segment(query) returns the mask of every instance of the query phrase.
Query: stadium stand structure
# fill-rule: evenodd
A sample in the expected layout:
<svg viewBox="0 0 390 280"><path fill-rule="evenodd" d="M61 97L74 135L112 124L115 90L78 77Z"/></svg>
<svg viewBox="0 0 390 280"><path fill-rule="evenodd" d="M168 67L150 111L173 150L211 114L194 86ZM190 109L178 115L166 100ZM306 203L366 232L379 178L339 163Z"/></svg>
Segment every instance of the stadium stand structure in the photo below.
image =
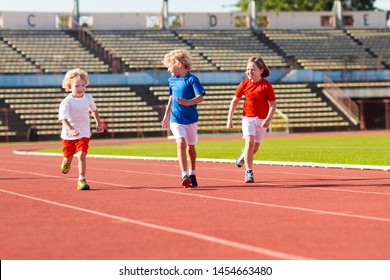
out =
<svg viewBox="0 0 390 280"><path fill-rule="evenodd" d="M359 30L249 30L245 29L227 30L178 29L174 30L92 30L83 32L72 30L10 30L0 29L0 74L48 74L63 73L72 68L80 67L91 73L141 72L150 70L158 72L166 70L161 61L169 50L177 48L185 48L191 51L195 72L244 72L245 62L252 55L261 55L271 70L278 68L293 70L297 68L319 70L389 69L388 52L390 33L389 29ZM167 131L162 131L160 122L167 96L167 85L118 85L89 86L87 91L94 95L102 116L107 122L109 137L136 137L165 135ZM324 93L321 84L306 82L292 83L273 82L278 100L278 111L272 123L271 130L292 132L358 129L357 125L350 120ZM6 87L0 85L0 108L10 109L8 126L2 113L0 130L9 132L6 136L19 140L26 140L26 133L34 126L40 139L57 139L60 127L57 121L57 113L59 104L65 93L58 87ZM238 83L232 84L206 84L207 98L199 106L200 117L199 130L206 133L215 132L227 132L225 125L228 106ZM114 60L120 60L124 67L113 67ZM238 108L235 126L239 127Z"/></svg>
<svg viewBox="0 0 390 280"><path fill-rule="evenodd" d="M384 68L382 61L375 56L368 49L364 47L355 40L346 34L345 30L264 30L264 35L277 45L283 51L287 57L291 58L298 63L295 67L301 67L305 69L337 70L358 69L380 69Z"/></svg>
<svg viewBox="0 0 390 280"><path fill-rule="evenodd" d="M196 71L215 71L216 67L214 66L201 55L201 53L194 50L185 42L179 39L172 31L156 30L94 30L92 33L95 40L111 53L115 58L120 58L127 67L126 71L140 71L148 69L157 70L165 70L165 66L162 64L162 60L165 54L174 49L181 48L191 50L191 52L193 63L193 69Z"/></svg>
<svg viewBox="0 0 390 280"><path fill-rule="evenodd" d="M0 74L13 73L17 74L22 73L37 73L39 72L38 68L33 65L24 57L23 57L13 50L12 46L8 45L4 40L0 40Z"/></svg>
<svg viewBox="0 0 390 280"><path fill-rule="evenodd" d="M16 132L13 130L11 130L8 124L9 122L9 118L10 110L6 108L0 108L0 139L5 141L8 142L10 138L10 137L14 137L16 136Z"/></svg>
<svg viewBox="0 0 390 280"><path fill-rule="evenodd" d="M270 131L287 132L343 130L347 128L356 128L356 124L349 121L345 114L337 108L337 105L324 95L322 94L320 89L314 84L310 85L305 83L295 83L291 84L275 84L273 85L278 102L278 111L275 115L270 127ZM198 129L202 132L215 132L220 133L229 131L225 128L226 122L227 112L233 95L237 86L235 85L205 85L205 89L207 93L205 101L198 105L199 119ZM160 86L152 86L148 88L155 96L165 104L168 99L168 89L166 85ZM234 123L236 133L240 131L240 118L242 111L242 100L235 113Z"/></svg>
<svg viewBox="0 0 390 280"><path fill-rule="evenodd" d="M249 57L261 55L268 67L284 67L289 68L284 57L280 56L276 51L268 46L257 37L251 30L241 29L237 30L178 30L174 31L177 35L180 38L192 46L193 50L200 53L216 66L219 71L243 71L243 65Z"/></svg>
<svg viewBox="0 0 390 280"><path fill-rule="evenodd" d="M110 67L88 50L78 41L64 30L0 30L1 37L2 41L13 49L20 56L19 59L24 59L37 69L33 72L31 67L27 67L27 72L56 73L64 73L73 68L78 67L82 68L89 72L110 72ZM5 71L12 71L12 57L10 54L10 60L5 60L9 65Z"/></svg>
<svg viewBox="0 0 390 280"><path fill-rule="evenodd" d="M158 134L162 135L160 119L162 110L160 106L149 105L147 98L144 98L127 86L92 87L88 87L88 92L93 95L102 119L106 121L108 129L106 137L141 137ZM26 140L27 132L32 128L36 129L37 135L39 140L45 140L58 139L60 132L61 126L58 120L58 110L60 102L67 95L60 87L54 88L0 88L0 98L15 114L10 121L10 130L19 132L11 135L14 140ZM91 128L95 129L95 124L92 122Z"/></svg>
<svg viewBox="0 0 390 280"><path fill-rule="evenodd" d="M366 49L370 53L382 63L385 68L390 68L390 50L389 46L390 40L390 33L388 29L380 29L377 28L373 29L349 29L345 31Z"/></svg>
<svg viewBox="0 0 390 280"><path fill-rule="evenodd" d="M346 110L352 112L352 118L360 118L360 124L359 122L360 129L364 130L368 128L375 129L390 129L390 81L356 81L330 82L325 79L324 83L318 83L317 87L323 91L335 91L336 96L334 97L340 100L338 103L340 107L347 107ZM353 102L352 99L353 98L358 101Z"/></svg>
<svg viewBox="0 0 390 280"><path fill-rule="evenodd" d="M390 52L387 46L390 39L390 31L385 29L361 30L271 30L253 31L244 29L232 30L100 30L88 31L89 37L80 35L80 31L68 30L0 30L1 73L65 73L69 68L80 67L92 73L103 73L151 70L165 70L161 61L164 55L169 51L176 48L183 48L191 50L194 71L242 71L242 64L248 57L260 54L270 68L300 68L316 70L381 69L390 67ZM125 66L114 71L111 59L106 58L101 49L113 57L119 59Z"/></svg>

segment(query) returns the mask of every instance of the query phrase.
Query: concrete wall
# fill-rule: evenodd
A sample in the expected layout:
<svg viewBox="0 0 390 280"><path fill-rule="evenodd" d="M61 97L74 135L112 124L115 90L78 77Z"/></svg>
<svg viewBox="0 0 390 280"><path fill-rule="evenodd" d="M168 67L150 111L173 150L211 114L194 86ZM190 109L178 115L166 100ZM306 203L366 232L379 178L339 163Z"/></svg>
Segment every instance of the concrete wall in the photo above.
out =
<svg viewBox="0 0 390 280"><path fill-rule="evenodd" d="M93 29L137 29L150 28L151 21L157 22L161 27L161 15L156 13L81 13L81 17L90 17ZM329 12L277 12L257 13L257 16L266 17L268 21L268 27L264 28L275 29L309 29L332 28L329 26L321 26L321 18L324 16L331 17L333 13ZM181 28L188 29L223 29L246 28L246 25L242 26L235 26L235 21L236 17L246 18L248 13L233 12L235 13L171 13L170 17L180 18L182 24ZM58 16L72 16L69 14L46 13L4 12L0 11L0 28L10 29L15 28L37 29L52 28L57 28ZM354 22L354 26L348 26L348 28L387 28L386 16L386 12L374 11L349 11L344 13L344 16L353 16ZM245 21L249 22L248 17Z"/></svg>
<svg viewBox="0 0 390 280"><path fill-rule="evenodd" d="M3 29L14 29L12 28L20 29L45 29L49 28L54 29L56 28L56 17L60 14L54 13L40 13L34 12L30 13L24 12L0 12L0 17L2 17Z"/></svg>
<svg viewBox="0 0 390 280"><path fill-rule="evenodd" d="M332 17L332 12L271 12L267 13L259 13L258 16L265 16L269 17L269 29L312 29L310 28L319 29L324 28L321 24L321 18L325 16L326 17ZM354 26L347 26L347 28L383 28L387 27L386 18L386 12L372 11L357 11L353 12L344 12L343 16L352 16L354 19Z"/></svg>
<svg viewBox="0 0 390 280"><path fill-rule="evenodd" d="M390 81L390 70L352 70L347 72L341 71L299 70L293 70L287 76L285 70L275 69L271 69L271 75L266 79L272 83L290 83L313 82L322 83L326 75L335 82L340 81L368 81L372 80L385 81ZM146 85L157 85L166 84L170 74L165 71L146 71L142 72L131 72L120 74L90 74L90 85ZM30 86L43 87L60 87L64 76L60 74L39 74L11 75L0 75L0 87L26 87ZM202 84L237 84L247 76L242 72L191 72L198 76Z"/></svg>

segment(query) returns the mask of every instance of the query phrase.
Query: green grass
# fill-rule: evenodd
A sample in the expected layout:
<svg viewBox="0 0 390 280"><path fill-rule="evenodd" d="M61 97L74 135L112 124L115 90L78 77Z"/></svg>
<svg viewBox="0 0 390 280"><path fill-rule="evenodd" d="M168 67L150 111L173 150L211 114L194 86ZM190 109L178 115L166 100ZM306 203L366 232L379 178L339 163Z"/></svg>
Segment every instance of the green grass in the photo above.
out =
<svg viewBox="0 0 390 280"><path fill-rule="evenodd" d="M381 135L338 136L320 137L266 137L263 141L259 151L255 156L255 160L278 161L307 162L345 164L379 165L390 166L390 134L385 134ZM168 139L162 139L162 143L131 144L131 140L127 145L101 146L94 146L92 140L89 154L108 155L141 156L168 157L176 157L176 146L174 140ZM206 140L201 138L196 146L198 158L235 159L241 150L243 143L239 135L236 140L213 140ZM61 149L46 149L39 151L61 153Z"/></svg>

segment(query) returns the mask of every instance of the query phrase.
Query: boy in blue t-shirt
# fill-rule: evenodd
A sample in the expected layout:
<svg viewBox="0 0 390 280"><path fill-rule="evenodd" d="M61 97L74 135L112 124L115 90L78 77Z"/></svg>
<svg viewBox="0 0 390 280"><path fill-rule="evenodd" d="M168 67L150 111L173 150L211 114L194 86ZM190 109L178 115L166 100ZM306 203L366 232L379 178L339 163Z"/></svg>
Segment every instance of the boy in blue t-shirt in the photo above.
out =
<svg viewBox="0 0 390 280"><path fill-rule="evenodd" d="M169 84L169 98L165 113L162 122L162 127L166 128L169 121L170 128L176 140L177 146L177 153L182 176L181 185L186 188L189 187L198 187L195 168L196 162L196 152L195 145L198 140L197 127L198 119L197 104L203 101L203 97L206 93L198 78L189 72L192 66L191 58L189 52L183 49L178 49L172 51L165 55L163 63L167 67L167 71L172 75L168 80ZM187 152L188 154L188 159L189 171L187 164Z"/></svg>

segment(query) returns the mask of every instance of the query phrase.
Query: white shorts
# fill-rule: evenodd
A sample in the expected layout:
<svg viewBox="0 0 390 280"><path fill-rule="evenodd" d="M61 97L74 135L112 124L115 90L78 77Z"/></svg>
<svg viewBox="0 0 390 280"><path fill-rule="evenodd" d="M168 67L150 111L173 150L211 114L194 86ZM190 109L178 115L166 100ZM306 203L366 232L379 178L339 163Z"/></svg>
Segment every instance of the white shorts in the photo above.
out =
<svg viewBox="0 0 390 280"><path fill-rule="evenodd" d="M197 124L199 123L195 122L197 123L187 124L188 125L175 123L170 123L170 129L176 141L180 138L185 138L186 141L188 145L195 145L198 141Z"/></svg>
<svg viewBox="0 0 390 280"><path fill-rule="evenodd" d="M243 139L247 136L254 136L254 139L256 143L261 143L262 140L266 133L267 129L267 127L262 127L261 124L264 120L257 117L247 117L243 116L242 119L242 127Z"/></svg>

